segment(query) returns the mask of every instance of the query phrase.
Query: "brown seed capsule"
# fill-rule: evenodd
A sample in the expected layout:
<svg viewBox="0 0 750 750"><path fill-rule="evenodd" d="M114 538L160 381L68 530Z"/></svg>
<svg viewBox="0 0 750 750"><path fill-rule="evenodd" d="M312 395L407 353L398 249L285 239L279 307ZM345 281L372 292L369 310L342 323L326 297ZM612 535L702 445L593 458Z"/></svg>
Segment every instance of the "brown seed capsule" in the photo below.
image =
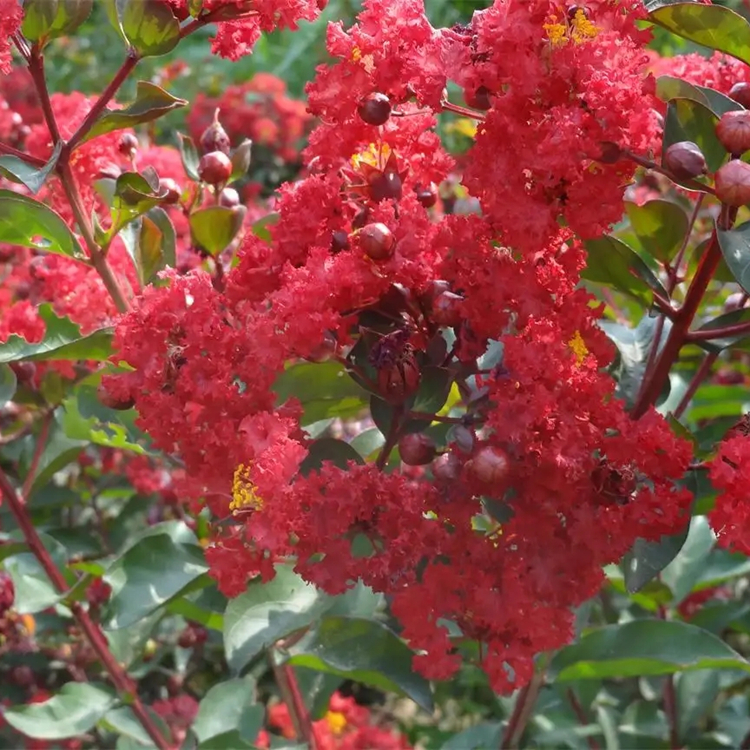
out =
<svg viewBox="0 0 750 750"><path fill-rule="evenodd" d="M173 205L179 202L182 191L178 183L171 178L162 178L159 182L159 190L160 194L166 193L163 200L166 205Z"/></svg>
<svg viewBox="0 0 750 750"><path fill-rule="evenodd" d="M435 458L436 448L434 441L429 436L419 433L411 433L403 436L399 441L398 446L400 457L404 464L415 466L423 465L429 463Z"/></svg>
<svg viewBox="0 0 750 750"><path fill-rule="evenodd" d="M210 185L221 185L227 182L232 172L232 163L229 157L224 153L220 151L214 151L208 153L201 157L198 166L198 174L200 179Z"/></svg>
<svg viewBox="0 0 750 750"><path fill-rule="evenodd" d="M360 246L370 259L377 261L383 261L389 259L393 254L395 246L395 238L389 228L384 223L373 223L367 225L360 231L359 236Z"/></svg>
<svg viewBox="0 0 750 750"><path fill-rule="evenodd" d="M362 120L370 125L379 126L384 124L389 119L391 112L391 104L389 98L384 94L375 92L369 95L361 102L358 108L358 113Z"/></svg>
<svg viewBox="0 0 750 750"><path fill-rule="evenodd" d="M481 448L467 464L467 470L472 477L482 483L496 485L507 481L510 473L510 464L508 456L502 449L492 446L486 446Z"/></svg>
<svg viewBox="0 0 750 750"><path fill-rule="evenodd" d="M732 160L720 168L715 175L715 189L717 198L727 206L740 207L750 202L750 165L740 160Z"/></svg>
<svg viewBox="0 0 750 750"><path fill-rule="evenodd" d="M406 355L397 361L378 370L378 386L380 393L387 402L395 404L401 404L418 390L421 379L421 373L416 358L412 355Z"/></svg>
<svg viewBox="0 0 750 750"><path fill-rule="evenodd" d="M692 179L705 173L707 168L705 157L697 144L689 141L685 141L672 144L666 149L662 165L678 179Z"/></svg>
<svg viewBox="0 0 750 750"><path fill-rule="evenodd" d="M118 145L118 151L122 154L129 157L137 150L139 143L135 135L131 133L124 133L120 138Z"/></svg>
<svg viewBox="0 0 750 750"><path fill-rule="evenodd" d="M401 177L396 171L386 171L382 173L374 173L372 177L369 181L369 197L375 202L380 202L384 200L400 200L403 193L403 185Z"/></svg>
<svg viewBox="0 0 750 750"><path fill-rule="evenodd" d="M462 319L461 315L462 309L463 297L449 291L445 291L438 295L434 300L432 306L431 318L433 322L440 326L452 327L460 324Z"/></svg>
<svg viewBox="0 0 750 750"><path fill-rule="evenodd" d="M431 468L434 477L438 482L449 483L455 481L459 478L461 470L461 462L455 454L448 452L441 455L433 461Z"/></svg>
<svg viewBox="0 0 750 750"><path fill-rule="evenodd" d="M219 121L219 108L214 112L214 118L212 122L201 135L200 140L201 151L205 154L216 151L229 155L231 147L230 139L227 133Z"/></svg>
<svg viewBox="0 0 750 750"><path fill-rule="evenodd" d="M742 110L728 112L724 113L716 126L716 134L722 144L730 153L739 155L750 149L750 111Z"/></svg>
<svg viewBox="0 0 750 750"><path fill-rule="evenodd" d="M750 84L743 82L738 82L731 87L729 94L730 98L737 102L746 108L750 107Z"/></svg>
<svg viewBox="0 0 750 750"><path fill-rule="evenodd" d="M219 196L219 205L228 208L234 208L240 204L240 197L238 191L231 187L225 187L221 192Z"/></svg>
<svg viewBox="0 0 750 750"><path fill-rule="evenodd" d="M426 209L433 207L437 203L438 193L437 187L434 183L430 183L428 187L424 187L420 184L415 187L416 196L421 205Z"/></svg>

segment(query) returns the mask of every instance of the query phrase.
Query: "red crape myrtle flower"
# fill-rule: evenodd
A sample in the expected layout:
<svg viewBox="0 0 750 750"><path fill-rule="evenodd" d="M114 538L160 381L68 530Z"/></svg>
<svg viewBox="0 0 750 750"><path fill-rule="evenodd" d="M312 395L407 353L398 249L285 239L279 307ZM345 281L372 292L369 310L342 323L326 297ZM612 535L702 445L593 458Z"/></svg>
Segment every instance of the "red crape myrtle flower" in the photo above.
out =
<svg viewBox="0 0 750 750"><path fill-rule="evenodd" d="M709 474L712 484L720 491L714 508L709 515L709 519L721 546L750 555L750 504L748 500L748 490L750 479L750 435L738 434L728 438L720 444L717 456L711 462Z"/></svg>
<svg viewBox="0 0 750 750"><path fill-rule="evenodd" d="M475 15L470 28L433 30L419 0L369 0L355 27L330 26L328 46L338 63L321 69L308 89L311 110L323 119L306 149L309 177L281 188L270 244L248 232L222 292L203 271L164 275L170 285L147 290L116 330L117 357L135 369L105 382L115 397L133 401L158 448L179 453L185 464L185 493L234 523L216 525L206 557L222 591L237 596L252 576L273 577L275 560L294 558L298 574L330 594L340 594L356 579L389 596L422 674L446 679L460 666L455 639L481 642L481 663L497 692L510 692L530 680L535 653L561 647L573 637L573 610L602 586L602 565L617 561L638 537L656 539L686 523L691 494L675 485L689 465L692 446L674 436L665 420L653 410L637 421L630 419L607 371L615 350L597 324L602 311L578 285L586 254L576 236L597 233L621 216L623 185L632 172L595 162L602 139L639 150L653 140L651 100L636 4L591 2L586 13L565 21L556 2L509 0ZM373 463L300 470L310 443L300 425L301 406L292 399L279 406L272 386L288 360L319 358L321 350L343 352L367 340L361 310L387 309L394 326L369 353L382 396L393 403L419 384L430 343L447 328L455 339L453 354L467 369L490 350L503 350L500 363L475 375L474 386L483 398L479 421L441 447L441 468L383 472ZM448 76L472 92L485 86L490 107L467 159L466 187L481 201L482 215L445 216L420 200L421 186L442 183L455 168L433 129ZM360 104L374 92L387 96L393 112L376 126L360 117ZM373 225L388 242L385 253L361 241ZM352 555L353 537L369 539L370 555ZM478 529L476 519L490 515L491 527ZM435 287L453 295L436 302Z"/></svg>
<svg viewBox="0 0 750 750"><path fill-rule="evenodd" d="M10 72L11 66L11 48L12 44L10 38L14 34L19 30L23 16L23 10L19 3L15 0L0 0L0 74L6 74Z"/></svg>

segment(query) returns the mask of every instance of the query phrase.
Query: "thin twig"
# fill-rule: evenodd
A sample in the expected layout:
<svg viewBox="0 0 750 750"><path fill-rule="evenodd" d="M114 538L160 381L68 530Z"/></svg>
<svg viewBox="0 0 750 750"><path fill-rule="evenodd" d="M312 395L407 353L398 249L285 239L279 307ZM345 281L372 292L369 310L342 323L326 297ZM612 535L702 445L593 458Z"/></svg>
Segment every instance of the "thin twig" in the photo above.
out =
<svg viewBox="0 0 750 750"><path fill-rule="evenodd" d="M19 150L7 144L0 142L0 154L5 154L17 157L27 163L37 167L44 167L46 163L45 160Z"/></svg>
<svg viewBox="0 0 750 750"><path fill-rule="evenodd" d="M48 412L45 416L42 421L40 432L37 438L34 451L27 475L22 487L21 494L21 503L27 503L33 483L36 476L39 463L42 455L47 445L47 441L52 417L52 412Z"/></svg>
<svg viewBox="0 0 750 750"><path fill-rule="evenodd" d="M573 710L581 726L587 726L591 723L588 718L575 692L571 687L567 691L567 696ZM593 737L587 737L587 743L591 750L599 750L598 744Z"/></svg>
<svg viewBox="0 0 750 750"><path fill-rule="evenodd" d="M698 369L692 377L685 393L673 413L673 415L677 420L681 417L700 385L708 374L718 357L718 352L712 352L707 354Z"/></svg>

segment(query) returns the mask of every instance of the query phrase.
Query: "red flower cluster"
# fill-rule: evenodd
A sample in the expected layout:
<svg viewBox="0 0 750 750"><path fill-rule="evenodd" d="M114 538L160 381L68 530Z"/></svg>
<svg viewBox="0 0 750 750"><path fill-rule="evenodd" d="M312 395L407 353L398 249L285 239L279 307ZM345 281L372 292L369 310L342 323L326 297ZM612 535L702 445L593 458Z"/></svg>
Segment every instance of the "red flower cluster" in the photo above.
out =
<svg viewBox="0 0 750 750"><path fill-rule="evenodd" d="M712 526L716 533L719 545L750 555L750 508L747 501L747 496L750 477L750 437L746 434L737 434L729 437L720 444L717 456L711 462L709 475L713 486L720 491L714 508L709 517Z"/></svg>
<svg viewBox="0 0 750 750"><path fill-rule="evenodd" d="M323 118L306 151L311 176L282 189L271 243L247 235L237 264L220 291L203 271L171 277L166 287L149 289L117 328L118 357L134 368L106 384L117 398L136 401L141 423L163 450L179 452L186 465L185 493L204 498L219 519L234 511L237 523L218 526L207 558L222 590L236 596L254 575L274 576L274 560L293 555L300 575L334 595L358 579L389 596L423 674L447 678L460 664L453 641L464 638L481 642L481 661L496 691L508 692L529 681L536 652L560 647L572 637L573 608L598 591L602 564L618 560L638 536L655 540L684 523L691 494L673 484L686 470L692 451L654 410L634 422L614 394L614 380L604 371L614 352L597 324L600 311L577 285L585 256L576 236L596 234L621 215L622 186L632 168L596 162L604 140L641 151L656 133L638 3L593 2L567 15L550 0L497 2L466 27L433 30L418 0L369 0L353 29L329 26L328 49L341 62L321 69L309 90L311 110ZM301 407L292 399L278 407L272 385L290 359L318 360L336 357L378 396L372 411L388 443L377 463L304 463L312 442L300 428ZM453 167L434 130L449 76L463 86L469 100L485 109L463 182L482 205L482 216L440 216L426 186L443 181ZM440 417L416 423L407 413L434 380L446 386L438 411L451 385L462 395L453 431L442 430ZM387 455L402 434L422 428L440 454L430 466L399 467ZM352 554L352 541L365 542L369 552Z"/></svg>

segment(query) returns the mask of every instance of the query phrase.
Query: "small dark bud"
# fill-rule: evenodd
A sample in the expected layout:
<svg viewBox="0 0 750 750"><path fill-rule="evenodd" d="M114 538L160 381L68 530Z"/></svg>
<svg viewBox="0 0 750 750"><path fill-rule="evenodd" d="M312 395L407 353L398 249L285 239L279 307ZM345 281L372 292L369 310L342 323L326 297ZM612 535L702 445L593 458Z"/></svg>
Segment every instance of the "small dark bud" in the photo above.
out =
<svg viewBox="0 0 750 750"><path fill-rule="evenodd" d="M715 175L715 190L717 198L727 206L740 207L750 202L750 165L740 160L732 160L720 168Z"/></svg>
<svg viewBox="0 0 750 750"><path fill-rule="evenodd" d="M435 443L429 436L419 433L413 433L403 436L399 441L398 448L401 459L405 464L413 466L424 465L431 462L435 458L436 448Z"/></svg>
<svg viewBox="0 0 750 750"><path fill-rule="evenodd" d="M698 145L688 140L670 145L664 154L663 166L678 179L692 179L706 173L707 168L705 158Z"/></svg>
<svg viewBox="0 0 750 750"><path fill-rule="evenodd" d="M382 125L389 119L391 112L391 105L389 99L385 94L379 93L372 93L365 98L360 104L358 108L358 113L362 120L368 124L376 126Z"/></svg>
<svg viewBox="0 0 750 750"><path fill-rule="evenodd" d="M118 151L129 158L137 149L139 144L135 135L131 133L124 133L121 137L118 144Z"/></svg>
<svg viewBox="0 0 750 750"><path fill-rule="evenodd" d="M732 99L746 108L750 108L750 84L743 82L738 82L732 86L729 95Z"/></svg>
<svg viewBox="0 0 750 750"><path fill-rule="evenodd" d="M441 455L433 461L431 468L434 477L438 482L449 483L456 481L459 477L461 472L461 462L455 454L448 452Z"/></svg>
<svg viewBox="0 0 750 750"><path fill-rule="evenodd" d="M331 251L334 254L347 250L350 248L349 236L347 232L342 230L336 230L332 232Z"/></svg>
<svg viewBox="0 0 750 750"><path fill-rule="evenodd" d="M214 186L226 184L232 173L232 163L229 157L224 153L220 151L212 151L201 157L198 167L198 175L202 181Z"/></svg>
<svg viewBox="0 0 750 750"><path fill-rule="evenodd" d="M485 446L480 449L467 465L467 470L470 476L484 484L495 485L506 482L510 473L510 464L508 456L503 450L492 446Z"/></svg>
<svg viewBox="0 0 750 750"><path fill-rule="evenodd" d="M469 454L473 451L475 442L475 436L473 431L462 425L456 426L452 432L452 437L456 447L461 453Z"/></svg>
<svg viewBox="0 0 750 750"><path fill-rule="evenodd" d="M36 365L32 362L25 362L19 362L11 363L10 366L16 377L18 384L27 384L32 382L36 374Z"/></svg>
<svg viewBox="0 0 750 750"><path fill-rule="evenodd" d="M430 183L430 185L426 188L421 185L417 185L415 188L417 198L421 205L426 209L433 207L437 203L438 195L437 187L434 183Z"/></svg>
<svg viewBox="0 0 750 750"><path fill-rule="evenodd" d="M200 137L200 146L203 153L207 154L211 152L220 152L228 156L231 148L231 143L227 133L219 121L219 108L215 112L213 121L206 129Z"/></svg>
<svg viewBox="0 0 750 750"><path fill-rule="evenodd" d="M240 197L238 191L231 187L225 187L221 192L219 196L219 205L228 208L234 208L240 204Z"/></svg>
<svg viewBox="0 0 750 750"><path fill-rule="evenodd" d="M716 126L716 135L728 152L739 155L750 149L750 111L742 110L737 110L724 113Z"/></svg>
<svg viewBox="0 0 750 750"><path fill-rule="evenodd" d="M371 260L378 261L383 261L389 259L393 254L395 246L395 238L389 228L384 223L373 223L365 226L359 233L359 241L362 249Z"/></svg>
<svg viewBox="0 0 750 750"><path fill-rule="evenodd" d="M387 171L382 173L375 173L369 183L369 196L375 202L380 202L384 200L400 200L403 192L403 186L401 178L397 172L391 171Z"/></svg>
<svg viewBox="0 0 750 750"><path fill-rule="evenodd" d="M440 326L451 327L458 326L461 322L461 317L463 297L452 292L446 291L438 295L434 300L432 305L431 318L433 322Z"/></svg>
<svg viewBox="0 0 750 750"><path fill-rule="evenodd" d="M484 86L480 86L473 91L466 89L464 91L464 98L468 106L472 108L484 111L489 110L492 105L490 90Z"/></svg>
<svg viewBox="0 0 750 750"><path fill-rule="evenodd" d="M601 152L597 160L605 164L613 164L619 162L622 156L622 152L619 146L612 142L600 142L600 148Z"/></svg>
<svg viewBox="0 0 750 750"><path fill-rule="evenodd" d="M164 195L163 200L166 205L173 205L179 202L182 192L181 188L175 180L171 178L162 178L159 182L159 193Z"/></svg>

